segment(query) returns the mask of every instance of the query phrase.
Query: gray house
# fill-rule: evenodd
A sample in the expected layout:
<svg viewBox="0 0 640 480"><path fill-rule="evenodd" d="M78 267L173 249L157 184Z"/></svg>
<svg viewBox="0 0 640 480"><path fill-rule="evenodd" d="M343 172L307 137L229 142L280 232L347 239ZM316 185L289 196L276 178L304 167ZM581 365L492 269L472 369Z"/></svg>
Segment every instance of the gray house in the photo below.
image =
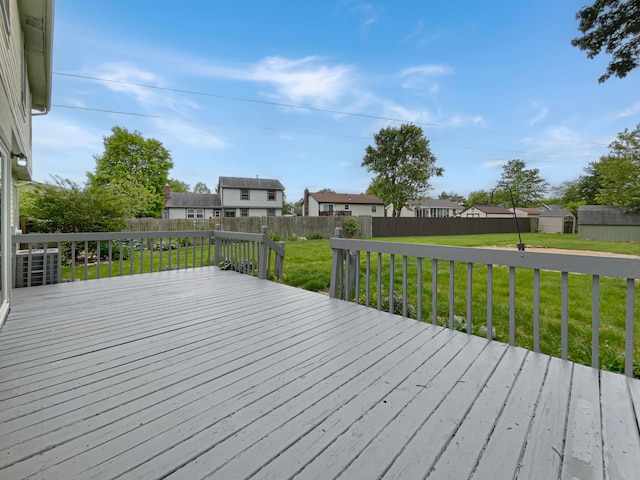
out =
<svg viewBox="0 0 640 480"><path fill-rule="evenodd" d="M234 177L219 177L218 189L222 210L222 215L226 217L275 216L282 216L284 193L284 187L279 180L269 179Z"/></svg>
<svg viewBox="0 0 640 480"><path fill-rule="evenodd" d="M588 205L579 207L578 211L579 239L610 241L640 241L640 215L632 213L624 213L618 206L612 206Z"/></svg>
<svg viewBox="0 0 640 480"><path fill-rule="evenodd" d="M164 206L163 215L163 219L206 219L220 217L222 209L219 194L172 193L169 191L169 187L165 186Z"/></svg>

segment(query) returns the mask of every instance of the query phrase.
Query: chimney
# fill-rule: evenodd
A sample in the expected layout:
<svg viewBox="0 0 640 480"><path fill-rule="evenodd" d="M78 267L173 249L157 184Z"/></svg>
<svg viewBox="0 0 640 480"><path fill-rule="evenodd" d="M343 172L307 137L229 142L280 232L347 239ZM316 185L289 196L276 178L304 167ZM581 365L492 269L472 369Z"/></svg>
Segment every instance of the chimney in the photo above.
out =
<svg viewBox="0 0 640 480"><path fill-rule="evenodd" d="M169 199L171 199L170 188L171 187L167 184L165 184L164 189L164 207L166 207L166 204Z"/></svg>
<svg viewBox="0 0 640 480"><path fill-rule="evenodd" d="M304 191L303 204L303 216L309 216L309 192L307 188L306 187Z"/></svg>

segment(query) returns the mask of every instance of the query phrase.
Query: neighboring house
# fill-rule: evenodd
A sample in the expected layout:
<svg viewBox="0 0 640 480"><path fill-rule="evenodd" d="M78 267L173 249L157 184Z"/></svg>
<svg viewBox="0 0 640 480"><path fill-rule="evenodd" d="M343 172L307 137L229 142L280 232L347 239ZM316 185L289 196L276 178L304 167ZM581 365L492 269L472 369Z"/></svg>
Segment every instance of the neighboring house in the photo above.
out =
<svg viewBox="0 0 640 480"><path fill-rule="evenodd" d="M171 193L167 184L165 188L163 218L168 219L207 219L221 217L222 208L219 195L217 194L176 193Z"/></svg>
<svg viewBox="0 0 640 480"><path fill-rule="evenodd" d="M231 217L274 216L282 216L284 195L284 187L279 180L270 179L232 177L219 177L218 188L222 210L222 216Z"/></svg>
<svg viewBox="0 0 640 480"><path fill-rule="evenodd" d="M516 207L515 211L517 217L522 218L539 218L540 214L541 214L541 210L534 208ZM509 208L510 212L513 212L513 208Z"/></svg>
<svg viewBox="0 0 640 480"><path fill-rule="evenodd" d="M303 201L303 216L367 216L384 217L384 203L375 195L356 194L324 193L317 192L313 193L305 189Z"/></svg>
<svg viewBox="0 0 640 480"><path fill-rule="evenodd" d="M571 211L563 209L552 209L541 212L538 222L538 231L542 233L568 233L570 234L575 233L576 219Z"/></svg>
<svg viewBox="0 0 640 480"><path fill-rule="evenodd" d="M474 205L462 211L459 216L463 218L513 218L514 215L512 211L504 207L498 206L490 206Z"/></svg>
<svg viewBox="0 0 640 480"><path fill-rule="evenodd" d="M11 234L18 228L16 180L30 181L32 176L32 110L37 110L41 114L47 113L51 105L51 94L53 18L54 0L32 0L28 1L0 0L0 182L1 199L0 216L0 260L2 274L0 278L0 326L6 317L10 304L10 286L13 278Z"/></svg>
<svg viewBox="0 0 640 480"><path fill-rule="evenodd" d="M640 241L640 215L635 213L625 213L619 207L615 206L586 205L578 207L578 231L580 239L606 241Z"/></svg>
<svg viewBox="0 0 640 480"><path fill-rule="evenodd" d="M400 217L438 218L454 217L459 213L463 211L464 207L448 199L425 199L421 200L409 200L409 205L402 208L400 213ZM393 212L393 204L386 207L388 217L392 216Z"/></svg>

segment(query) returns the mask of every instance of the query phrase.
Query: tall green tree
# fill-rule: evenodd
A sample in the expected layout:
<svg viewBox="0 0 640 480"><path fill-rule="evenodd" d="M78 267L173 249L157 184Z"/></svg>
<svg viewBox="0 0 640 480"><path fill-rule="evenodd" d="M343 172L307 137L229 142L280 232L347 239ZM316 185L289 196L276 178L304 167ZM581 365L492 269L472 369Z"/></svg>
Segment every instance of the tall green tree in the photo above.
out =
<svg viewBox="0 0 640 480"><path fill-rule="evenodd" d="M121 197L104 187L87 186L83 188L70 180L54 176L50 182L33 187L29 186L21 187L19 200L20 216L29 219L34 230L41 232L69 233L88 232L119 231L123 228L125 214Z"/></svg>
<svg viewBox="0 0 640 480"><path fill-rule="evenodd" d="M639 66L640 58L640 2L636 0L595 0L591 6L584 7L575 15L579 22L579 29L583 35L572 40L571 44L587 52L587 57L591 59L597 56L603 51L612 56L605 73L598 79L599 83L603 83L612 76L623 78L632 70Z"/></svg>
<svg viewBox="0 0 640 480"><path fill-rule="evenodd" d="M640 124L632 131L626 129L618 134L617 139L609 145L609 153L601 157L599 161L591 165L599 176L599 190L595 197L599 204L620 206L624 211L640 213Z"/></svg>
<svg viewBox="0 0 640 480"><path fill-rule="evenodd" d="M468 207L475 205L492 205L491 193L484 190L479 190L470 192L464 205Z"/></svg>
<svg viewBox="0 0 640 480"><path fill-rule="evenodd" d="M204 182L197 182L194 188L193 193L202 194L210 194L211 192L210 190Z"/></svg>
<svg viewBox="0 0 640 480"><path fill-rule="evenodd" d="M453 191L449 192L445 191L442 191L439 196L438 198L441 199L447 199L452 201L458 203L462 204L465 203L465 198L461 195L458 194Z"/></svg>
<svg viewBox="0 0 640 480"><path fill-rule="evenodd" d="M170 191L176 193L186 193L190 192L189 185L184 182L181 181L176 179L170 178L167 182L170 188Z"/></svg>
<svg viewBox="0 0 640 480"><path fill-rule="evenodd" d="M318 193L327 193L334 194L336 193L335 190L334 190L330 188L325 188L318 190L317 194Z"/></svg>
<svg viewBox="0 0 640 480"><path fill-rule="evenodd" d="M111 136L103 137L104 151L101 155L94 156L96 163L95 171L87 173L89 186L96 187L105 187L115 181L129 181L147 188L154 193L154 202L151 209L146 213L147 216L160 217L163 206L163 187L169 181L168 172L173 166L170 153L158 140L151 138L145 138L137 131L130 132L125 128L113 126Z"/></svg>
<svg viewBox="0 0 640 480"><path fill-rule="evenodd" d="M362 164L367 170L375 174L367 191L374 194L383 201L385 205L393 205L392 216L399 216L402 208L408 205L408 201L424 194L431 188L430 179L434 176L442 176L444 169L436 166L436 158L429 148L429 140L424 137L422 129L416 125L404 124L398 128L394 127L383 128L374 135L375 146L367 146Z"/></svg>
<svg viewBox="0 0 640 480"><path fill-rule="evenodd" d="M501 195L501 203L510 204L512 194L514 203L516 207L533 207L539 204L544 197L544 194L549 187L549 183L541 177L537 168L529 169L526 168L526 162L518 159L514 159L505 164L500 178L495 188L496 195ZM511 192L510 196L505 196L504 191L500 192L502 186L506 186L510 188Z"/></svg>

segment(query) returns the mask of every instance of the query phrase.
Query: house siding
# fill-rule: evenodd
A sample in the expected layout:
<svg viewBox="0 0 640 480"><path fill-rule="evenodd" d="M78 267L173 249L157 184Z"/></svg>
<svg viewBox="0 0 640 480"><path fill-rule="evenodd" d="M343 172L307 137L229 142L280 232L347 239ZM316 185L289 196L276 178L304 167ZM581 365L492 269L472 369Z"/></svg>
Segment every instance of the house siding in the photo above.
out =
<svg viewBox="0 0 640 480"><path fill-rule="evenodd" d="M17 0L8 0L10 33L5 30L5 21L0 21L0 137L9 151L17 151L25 154L27 158L27 166L13 169L16 176L22 180L30 180L32 171L31 124L31 94L27 77L26 82L26 110L23 106L22 96L23 90L22 83L24 63L24 43L18 12Z"/></svg>

